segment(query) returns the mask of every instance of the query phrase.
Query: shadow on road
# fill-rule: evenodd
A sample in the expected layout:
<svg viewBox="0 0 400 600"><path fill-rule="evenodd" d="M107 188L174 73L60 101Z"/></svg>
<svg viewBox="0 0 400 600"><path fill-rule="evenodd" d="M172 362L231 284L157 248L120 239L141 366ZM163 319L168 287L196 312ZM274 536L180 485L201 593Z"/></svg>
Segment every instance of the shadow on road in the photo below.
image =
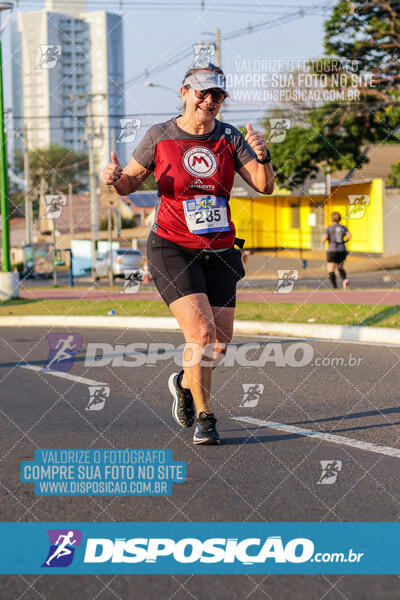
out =
<svg viewBox="0 0 400 600"><path fill-rule="evenodd" d="M370 326L375 325L380 322L390 317L394 316L400 312L400 306L399 305L395 306L389 306L384 308L374 315L370 316L358 323L358 326Z"/></svg>
<svg viewBox="0 0 400 600"><path fill-rule="evenodd" d="M349 413L344 415L340 415L333 417L311 420L307 420L291 422L288 424L295 425L300 425L305 424L325 422L358 418L396 413L400 413L400 407L393 407L389 408L372 410L354 413Z"/></svg>

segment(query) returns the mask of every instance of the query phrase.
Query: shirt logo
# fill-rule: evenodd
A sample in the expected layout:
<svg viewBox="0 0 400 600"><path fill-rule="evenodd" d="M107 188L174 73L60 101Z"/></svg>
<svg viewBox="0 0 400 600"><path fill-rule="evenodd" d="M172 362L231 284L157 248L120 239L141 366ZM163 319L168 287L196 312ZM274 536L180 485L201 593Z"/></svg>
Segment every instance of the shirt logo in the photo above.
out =
<svg viewBox="0 0 400 600"><path fill-rule="evenodd" d="M189 183L189 188L194 189L202 189L208 191L214 191L215 189L215 185L211 184L203 183L199 178L195 180L190 184Z"/></svg>
<svg viewBox="0 0 400 600"><path fill-rule="evenodd" d="M212 151L204 147L193 147L185 152L182 159L183 165L184 167L190 174L201 178L210 177L216 172L218 166L216 158Z"/></svg>

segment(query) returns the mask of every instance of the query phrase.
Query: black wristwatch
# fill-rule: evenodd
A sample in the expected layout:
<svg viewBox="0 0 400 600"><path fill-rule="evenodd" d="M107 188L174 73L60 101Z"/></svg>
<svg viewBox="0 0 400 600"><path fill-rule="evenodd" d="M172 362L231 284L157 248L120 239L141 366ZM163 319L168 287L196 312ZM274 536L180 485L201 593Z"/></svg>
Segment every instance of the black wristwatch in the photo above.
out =
<svg viewBox="0 0 400 600"><path fill-rule="evenodd" d="M267 154L265 158L264 159L260 159L257 157L256 156L256 161L261 164L263 164L263 165L271 162L271 155L269 149L266 149L266 154Z"/></svg>

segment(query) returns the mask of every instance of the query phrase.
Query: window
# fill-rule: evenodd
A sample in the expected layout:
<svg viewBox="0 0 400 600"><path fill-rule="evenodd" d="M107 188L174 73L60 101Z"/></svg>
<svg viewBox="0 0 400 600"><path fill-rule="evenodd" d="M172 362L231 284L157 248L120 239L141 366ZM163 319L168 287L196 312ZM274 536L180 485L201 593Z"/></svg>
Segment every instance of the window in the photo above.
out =
<svg viewBox="0 0 400 600"><path fill-rule="evenodd" d="M290 228L295 229L299 229L300 227L300 208L298 204L291 204L290 207Z"/></svg>

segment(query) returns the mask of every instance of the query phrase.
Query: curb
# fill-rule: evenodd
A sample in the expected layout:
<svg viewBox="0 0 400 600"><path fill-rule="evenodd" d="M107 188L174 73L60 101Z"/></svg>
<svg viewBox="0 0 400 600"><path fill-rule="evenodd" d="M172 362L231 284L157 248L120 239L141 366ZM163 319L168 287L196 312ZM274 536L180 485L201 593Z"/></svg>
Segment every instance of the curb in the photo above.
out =
<svg viewBox="0 0 400 600"><path fill-rule="evenodd" d="M291 337L309 338L329 340L383 344L400 345L400 329L396 329L377 327L361 327L344 325L288 323L245 321L234 321L234 333L257 335L279 335ZM105 329L113 329L180 330L178 323L174 317L134 317L106 316L41 316L10 316L0 317L0 327L60 327L64 328L75 327Z"/></svg>

